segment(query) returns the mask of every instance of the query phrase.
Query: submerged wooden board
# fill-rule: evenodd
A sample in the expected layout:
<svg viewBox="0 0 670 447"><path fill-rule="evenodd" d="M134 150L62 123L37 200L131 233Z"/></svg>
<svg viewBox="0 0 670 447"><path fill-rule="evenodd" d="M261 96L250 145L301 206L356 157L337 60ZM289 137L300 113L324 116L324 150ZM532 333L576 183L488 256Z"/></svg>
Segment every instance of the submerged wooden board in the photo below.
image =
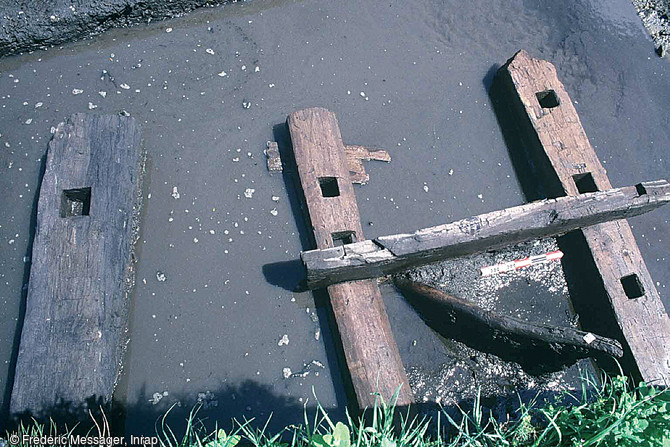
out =
<svg viewBox="0 0 670 447"><path fill-rule="evenodd" d="M324 248L363 239L359 214L351 181L344 146L335 114L323 108L311 108L294 112L287 118L299 175L307 205L317 247ZM378 391L387 402L400 386L398 405L407 405L414 400L376 281L367 280L334 285L327 288L344 350L346 360L359 406L363 408L372 406L375 401L374 393Z"/></svg>
<svg viewBox="0 0 670 447"><path fill-rule="evenodd" d="M347 159L349 172L352 183L359 184L366 184L369 180L369 174L367 174L363 161L368 161L372 160L390 162L391 160L390 156L386 151L379 149L372 149L357 145L345 145L345 152Z"/></svg>
<svg viewBox="0 0 670 447"><path fill-rule="evenodd" d="M24 324L22 332L11 401L12 414L28 412L37 415L66 406L77 412L86 412L86 401L97 400L95 405L109 403L120 370L128 312L127 293L132 285L131 256L135 222L139 206L142 156L140 146L140 129L134 118L111 115L75 114L67 122L59 125L49 145L45 172L41 185Z"/></svg>
<svg viewBox="0 0 670 447"><path fill-rule="evenodd" d="M640 214L654 209L670 202L670 184L664 180L627 187L534 202L469 218L446 224L419 230L413 233L379 237L371 241L364 241L338 247L302 252L301 257L307 273L307 287L316 288L339 282L380 276L443 259L469 255L543 237L554 236L587 226Z"/></svg>
<svg viewBox="0 0 670 447"><path fill-rule="evenodd" d="M569 95L558 78L555 67L549 62L532 58L524 51L520 51L499 70L496 81L506 96L506 101L519 123L520 129L546 185L553 196L575 195L581 192L610 189L611 185L605 171L587 137ZM670 321L629 226L625 219L592 226L582 230L608 298L611 309L639 372L644 380L670 383Z"/></svg>
<svg viewBox="0 0 670 447"><path fill-rule="evenodd" d="M267 141L266 146L265 155L266 153L266 162L268 171L273 172L281 172L283 169L283 167L277 142L271 141Z"/></svg>

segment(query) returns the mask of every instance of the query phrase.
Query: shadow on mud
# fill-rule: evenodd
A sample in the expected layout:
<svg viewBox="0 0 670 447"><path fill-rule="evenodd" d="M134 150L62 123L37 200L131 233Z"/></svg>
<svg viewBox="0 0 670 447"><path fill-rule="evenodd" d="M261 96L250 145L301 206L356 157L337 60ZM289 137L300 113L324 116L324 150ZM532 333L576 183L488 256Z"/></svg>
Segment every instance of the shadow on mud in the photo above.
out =
<svg viewBox="0 0 670 447"><path fill-rule="evenodd" d="M30 274L33 243L36 229L39 195L44 174L46 169L47 153L46 150L41 159L38 181L33 198L28 239L28 245L24 256L25 262L22 282L23 286L21 292L19 311L13 340L10 360L7 366L8 370L7 379L2 402L4 403L0 409L0 433L4 428L4 421L8 420L9 412L10 398L14 382L15 371L17 360L26 307L26 303Z"/></svg>
<svg viewBox="0 0 670 447"><path fill-rule="evenodd" d="M315 244L308 213L301 185L293 152L289 130L286 123L281 123L273 126L273 136L278 145L283 167L282 176L289 200L292 213L295 220L301 245L304 250L313 248ZM303 291L302 284L305 278L305 271L299 259L267 264L263 266L263 274L269 283L283 288L290 291Z"/></svg>
<svg viewBox="0 0 670 447"><path fill-rule="evenodd" d="M102 426L105 436L156 436L175 445L183 439L190 421L194 433L199 435L204 444L211 439L202 439L222 428L229 434L241 424L247 423L249 428L255 431L265 430L265 435L274 435L289 427L283 434L283 441L290 441L292 434L290 429L309 421L310 429L314 428L315 416L320 414L314 398L307 402L301 402L296 398L279 395L268 386L247 380L237 385L228 385L218 390L199 393L197 400L177 395L163 396L144 394L139 397L137 402L122 409L117 404L105 405L98 399L91 397L85 405L76 406L66 403L61 403L37 415L27 413L13 418L8 425L9 434L15 430L21 421L29 427L34 425L34 420L41 424L47 424L45 434L49 434L49 423L58 428L54 434L70 432L74 435L98 436ZM469 399L453 405L443 406L431 402L396 408L396 429L400 424L400 416L405 417L409 414L418 421L427 416L431 421L428 435L446 437L457 432L446 420L445 415L449 415L458 425L463 417L462 411L471 412L475 404L475 400ZM489 417L501 422L514 417L522 402L566 399L553 392L522 391L518 394L483 398L479 402L486 422ZM346 423L347 419L343 411L336 408L325 408L334 425L338 421ZM372 412L369 408L364 414L349 413L354 421L364 418L369 425L372 419ZM325 424L320 429L330 431L329 425ZM189 444L197 443L191 436ZM441 423L437 425L438 415Z"/></svg>

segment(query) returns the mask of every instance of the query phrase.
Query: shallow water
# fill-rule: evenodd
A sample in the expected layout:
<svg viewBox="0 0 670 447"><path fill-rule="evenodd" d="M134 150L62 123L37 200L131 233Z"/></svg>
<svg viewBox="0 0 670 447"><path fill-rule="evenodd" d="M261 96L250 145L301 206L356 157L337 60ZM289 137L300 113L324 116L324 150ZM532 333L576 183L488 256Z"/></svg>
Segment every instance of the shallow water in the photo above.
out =
<svg viewBox="0 0 670 447"><path fill-rule="evenodd" d="M224 419L232 415L265 418L274 410L274 423L300 422L304 401L314 404L313 387L321 403L341 415L347 399L324 306L310 294L295 294L266 280L264 266L299 258L302 220L286 187L293 177L267 174L263 152L267 140L285 141L284 118L294 109L319 105L337 112L344 142L388 149L392 163L367 163L371 184L355 188L365 233L369 237L415 229L522 203L524 199L487 94L494 70L520 48L555 63L589 136L616 187L666 177L669 171L670 123L670 72L668 62L659 59L629 1L501 1L253 1L197 11L183 18L103 34L88 41L0 60L0 186L4 192L0 208L0 389L5 389L18 318L33 201L51 127L75 112L116 113L124 109L142 122L148 159L143 219L126 370L117 396L129 402L127 431L152 432L154 417L179 400L186 409L199 398L208 404L202 415ZM391 287L383 288L406 367L442 368L444 344L427 329ZM631 219L638 244L667 307L670 302L668 291L669 209ZM310 374L284 379L283 369ZM285 334L290 343L278 345Z"/></svg>

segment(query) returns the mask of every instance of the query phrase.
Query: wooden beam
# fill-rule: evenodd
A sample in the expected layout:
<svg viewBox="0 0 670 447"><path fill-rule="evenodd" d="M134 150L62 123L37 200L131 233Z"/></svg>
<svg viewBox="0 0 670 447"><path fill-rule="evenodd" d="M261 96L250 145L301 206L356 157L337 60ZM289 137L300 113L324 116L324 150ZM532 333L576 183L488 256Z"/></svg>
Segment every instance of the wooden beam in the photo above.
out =
<svg viewBox="0 0 670 447"><path fill-rule="evenodd" d="M544 185L552 196L573 196L585 191L602 191L612 188L609 179L586 135L574 106L553 65L546 61L532 58L526 51L520 51L500 69L495 81L519 127L519 132L533 160ZM619 220L592 226L581 230L605 291L610 309L602 309L612 314L625 339L627 352L623 359L632 359L643 380L670 383L670 320L643 259L627 221Z"/></svg>
<svg viewBox="0 0 670 447"><path fill-rule="evenodd" d="M429 322L440 321L441 325L434 325L434 329L440 332L441 327L448 326L450 331L444 335L449 338L459 338L466 343L473 331L480 340L478 347L485 346L502 345L507 349L520 351L526 358L529 351L544 355L534 355L531 362L538 362L540 357L552 357L551 363L573 364L576 359L606 355L620 358L623 354L622 346L618 341L571 327L532 323L484 309L471 302L458 298L431 286L408 279L401 274L393 277L395 285L402 290L406 298L423 316Z"/></svg>
<svg viewBox="0 0 670 447"><path fill-rule="evenodd" d="M301 257L307 273L307 288L316 288L340 282L381 276L439 260L473 254L543 237L554 236L587 226L644 213L670 202L670 184L664 180L648 182L633 186L553 199L547 199L464 219L451 223L419 230L413 233L385 236L341 246L302 252Z"/></svg>
<svg viewBox="0 0 670 447"><path fill-rule="evenodd" d="M133 283L131 257L133 240L136 236L136 221L139 212L142 157L140 147L140 129L134 118L115 115L74 114L67 123L60 123L49 144L45 171L40 191L25 316L21 338L11 401L11 413L48 414L64 405L76 414L86 414L88 402L93 401L95 406L109 403L119 374L124 350L128 308L128 294Z"/></svg>
<svg viewBox="0 0 670 447"><path fill-rule="evenodd" d="M311 108L294 112L288 116L288 122L299 175L307 205L317 248L328 248L340 244L364 239L358 209L350 177L345 149L335 114L323 108ZM374 392L379 392L387 402L400 386L398 405L408 405L414 400L376 281L366 280L334 285L327 288L341 339L348 367L358 403L361 408L373 406L375 400Z"/></svg>

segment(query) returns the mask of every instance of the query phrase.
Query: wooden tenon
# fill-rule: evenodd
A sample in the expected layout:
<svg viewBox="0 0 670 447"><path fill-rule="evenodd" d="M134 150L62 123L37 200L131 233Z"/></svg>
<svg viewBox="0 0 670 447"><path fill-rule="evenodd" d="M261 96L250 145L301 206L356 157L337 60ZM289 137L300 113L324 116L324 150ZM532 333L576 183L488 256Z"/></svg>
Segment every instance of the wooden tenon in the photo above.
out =
<svg viewBox="0 0 670 447"><path fill-rule="evenodd" d="M64 411L76 415L85 416L89 404L104 405L110 402L121 367L128 310L127 295L133 281L131 258L135 224L139 212L142 157L140 128L134 118L111 115L76 114L66 123L59 124L49 144L45 171L40 191L25 316L20 343L10 408L12 414L30 413L39 417Z"/></svg>
<svg viewBox="0 0 670 447"><path fill-rule="evenodd" d="M647 182L634 186L539 201L492 212L429 228L418 230L413 233L385 236L341 246L302 252L301 257L307 273L307 288L322 287L339 282L382 276L435 261L469 255L539 238L560 235L579 228L645 213L670 202L670 184L664 180Z"/></svg>
<svg viewBox="0 0 670 447"><path fill-rule="evenodd" d="M291 113L287 120L299 175L307 206L317 248L323 249L350 243L364 239L344 146L335 114L323 108L310 108ZM362 280L328 286L328 291L357 401L360 408L373 406L377 391L388 402L399 387L398 405L408 405L414 400L388 318L379 288L375 280Z"/></svg>
<svg viewBox="0 0 670 447"><path fill-rule="evenodd" d="M549 62L533 58L522 49L498 71L495 82L518 127L518 131L544 185L552 197L577 195L583 193L611 189L611 184L606 173L587 137L569 95L557 75L556 68ZM610 309L603 309L602 315L612 314L625 340L626 358L631 357L643 380L670 384L670 320L642 257L627 220L618 220L592 226L581 230L606 295Z"/></svg>

